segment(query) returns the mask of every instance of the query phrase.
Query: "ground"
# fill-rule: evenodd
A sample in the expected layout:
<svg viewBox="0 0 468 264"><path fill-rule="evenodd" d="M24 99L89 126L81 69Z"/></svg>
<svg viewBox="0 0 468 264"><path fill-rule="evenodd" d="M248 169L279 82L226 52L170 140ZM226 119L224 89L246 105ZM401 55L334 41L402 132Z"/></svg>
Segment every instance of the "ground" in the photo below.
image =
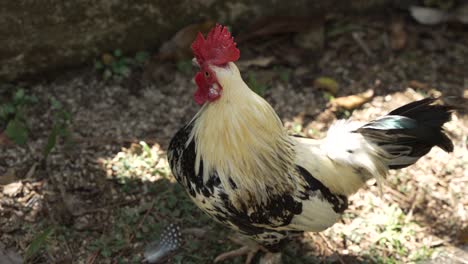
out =
<svg viewBox="0 0 468 264"><path fill-rule="evenodd" d="M176 63L152 61L142 66L135 67L129 77L115 76L105 80L100 72L92 67L67 72L53 80L28 85L26 92L38 98L26 108L27 122L30 132L26 145L19 146L0 139L0 252L21 255L29 263L141 263L146 245L158 240L163 229L171 223L180 225L183 236L182 246L167 259L167 263L211 263L217 254L238 247L228 238L235 234L211 220L193 205L184 191L175 181L168 168L165 151L173 134L195 114L198 108L192 98L195 87L192 79L194 72L188 61ZM438 263L466 263L468 204L468 117L466 113L468 82L466 75L468 52L468 31L460 25L421 26L406 17L397 21L403 25L405 42L404 47L391 49L393 18L345 18L341 21L319 25L325 29L324 48L319 52L309 52L291 43L291 35L260 37L241 43L241 72L250 85L270 102L291 132L315 138L323 137L331 124L338 118L369 120L405 103L430 95L441 96L443 102L458 107L446 129L456 147L452 154L436 148L410 168L391 172L380 193L376 181L370 181L366 187L350 198L350 206L339 223L321 234L308 233L295 237L284 250L283 263L405 263L422 261ZM70 135L65 141L62 136L45 160L44 149L51 131L64 111L72 117L63 128ZM361 93L373 89L373 95L365 104L346 111L333 104L334 98ZM321 77L329 78L324 90L315 80ZM331 94L330 82L339 84L335 95ZM238 257L233 263L243 263L243 259ZM2 99L8 98L8 93L2 93Z"/></svg>

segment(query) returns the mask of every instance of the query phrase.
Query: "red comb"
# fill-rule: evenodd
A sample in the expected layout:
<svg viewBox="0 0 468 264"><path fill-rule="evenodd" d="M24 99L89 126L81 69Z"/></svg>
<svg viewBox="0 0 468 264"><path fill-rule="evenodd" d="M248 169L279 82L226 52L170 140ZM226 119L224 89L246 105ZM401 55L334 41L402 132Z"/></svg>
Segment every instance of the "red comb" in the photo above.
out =
<svg viewBox="0 0 468 264"><path fill-rule="evenodd" d="M206 40L200 32L199 32L196 40L192 43L191 47L197 61L201 65L207 62L214 65L223 65L229 62L234 62L238 60L240 56L240 52L237 48L233 38L227 28L221 25L217 24L208 34Z"/></svg>

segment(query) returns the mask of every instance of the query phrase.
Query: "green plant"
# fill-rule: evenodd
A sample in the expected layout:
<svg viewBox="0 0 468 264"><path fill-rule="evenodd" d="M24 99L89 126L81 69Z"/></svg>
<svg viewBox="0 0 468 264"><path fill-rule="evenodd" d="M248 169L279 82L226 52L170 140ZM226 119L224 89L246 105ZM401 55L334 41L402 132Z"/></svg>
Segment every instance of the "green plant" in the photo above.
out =
<svg viewBox="0 0 468 264"><path fill-rule="evenodd" d="M289 82L292 73L292 69L291 69L284 67L274 67L274 69L277 73L278 74L281 81L285 82Z"/></svg>
<svg viewBox="0 0 468 264"><path fill-rule="evenodd" d="M37 102L37 97L30 95L29 96L23 88L17 88L16 92L12 95L11 101L0 105L0 127L6 126L4 133L18 145L24 145L28 138L29 132L27 122L27 115L26 111L29 106Z"/></svg>
<svg viewBox="0 0 468 264"><path fill-rule="evenodd" d="M48 227L42 232L36 235L28 246L25 253L25 258L26 260L30 260L34 258L44 247L46 247L48 240L53 233L54 233L54 229L52 227Z"/></svg>
<svg viewBox="0 0 468 264"><path fill-rule="evenodd" d="M248 75L247 79L247 83L248 85L254 92L263 97L266 91L269 87L266 85L257 81L255 74L250 72Z"/></svg>
<svg viewBox="0 0 468 264"><path fill-rule="evenodd" d="M71 115L68 111L64 109L63 105L55 98L51 97L50 101L53 112L53 125L43 152L44 158L46 159L55 146L59 137L63 138L66 144L70 143L71 134L69 128L69 124L71 121Z"/></svg>
<svg viewBox="0 0 468 264"><path fill-rule="evenodd" d="M323 98L327 100L329 102L330 102L335 99L334 95L329 92L325 91L324 93L323 91Z"/></svg>
<svg viewBox="0 0 468 264"><path fill-rule="evenodd" d="M120 49L116 49L112 54L107 53L102 56L100 60L96 60L94 65L95 69L101 72L104 79L108 79L112 77L119 78L125 77L129 77L132 72L133 68L141 67L149 58L149 53L144 51L137 52L134 57L125 57Z"/></svg>

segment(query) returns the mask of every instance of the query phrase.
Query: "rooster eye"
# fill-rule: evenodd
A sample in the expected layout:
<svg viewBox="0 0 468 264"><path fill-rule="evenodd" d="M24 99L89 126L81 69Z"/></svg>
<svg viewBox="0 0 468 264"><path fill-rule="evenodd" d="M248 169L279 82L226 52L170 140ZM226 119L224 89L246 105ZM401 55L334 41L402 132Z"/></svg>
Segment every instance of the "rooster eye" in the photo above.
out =
<svg viewBox="0 0 468 264"><path fill-rule="evenodd" d="M210 77L210 73L206 71L205 70L204 74L206 78L209 78Z"/></svg>

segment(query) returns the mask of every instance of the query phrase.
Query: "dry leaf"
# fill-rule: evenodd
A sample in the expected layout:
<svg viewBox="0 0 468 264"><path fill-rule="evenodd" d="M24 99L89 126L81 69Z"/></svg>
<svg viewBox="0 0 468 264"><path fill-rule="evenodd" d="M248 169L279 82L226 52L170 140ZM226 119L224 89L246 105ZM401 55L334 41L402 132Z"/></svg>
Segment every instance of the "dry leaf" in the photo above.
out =
<svg viewBox="0 0 468 264"><path fill-rule="evenodd" d="M414 89L428 90L429 89L429 85L426 84L416 80L411 80L410 82L409 80L408 86Z"/></svg>
<svg viewBox="0 0 468 264"><path fill-rule="evenodd" d="M400 19L393 20L390 26L391 35L391 46L392 50L401 50L406 46L407 40L407 33L405 29L405 24L403 18L398 18Z"/></svg>
<svg viewBox="0 0 468 264"><path fill-rule="evenodd" d="M459 242L464 243L468 243L468 226L466 226L460 230L458 237Z"/></svg>
<svg viewBox="0 0 468 264"><path fill-rule="evenodd" d="M209 20L205 22L198 24L192 24L185 27L180 30L168 41L162 44L162 45L156 58L167 60L181 60L191 58L191 52L190 48L191 44L195 39L199 31L204 34L205 34L215 25L214 21Z"/></svg>
<svg viewBox="0 0 468 264"><path fill-rule="evenodd" d="M314 80L314 87L318 89L322 89L329 92L335 96L338 90L338 83L333 79L329 77L320 77Z"/></svg>
<svg viewBox="0 0 468 264"><path fill-rule="evenodd" d="M10 197L14 197L18 195L22 191L23 187L23 185L21 181L17 181L19 182L15 182L5 185L3 188L3 194Z"/></svg>
<svg viewBox="0 0 468 264"><path fill-rule="evenodd" d="M361 106L365 103L371 100L374 94L374 90L370 89L365 92L354 95L347 96L335 98L331 103L331 105L334 109L335 110L338 108L342 108L348 110L352 110Z"/></svg>
<svg viewBox="0 0 468 264"><path fill-rule="evenodd" d="M109 53L104 53L101 58L103 64L106 65L111 65L115 60L114 56Z"/></svg>

